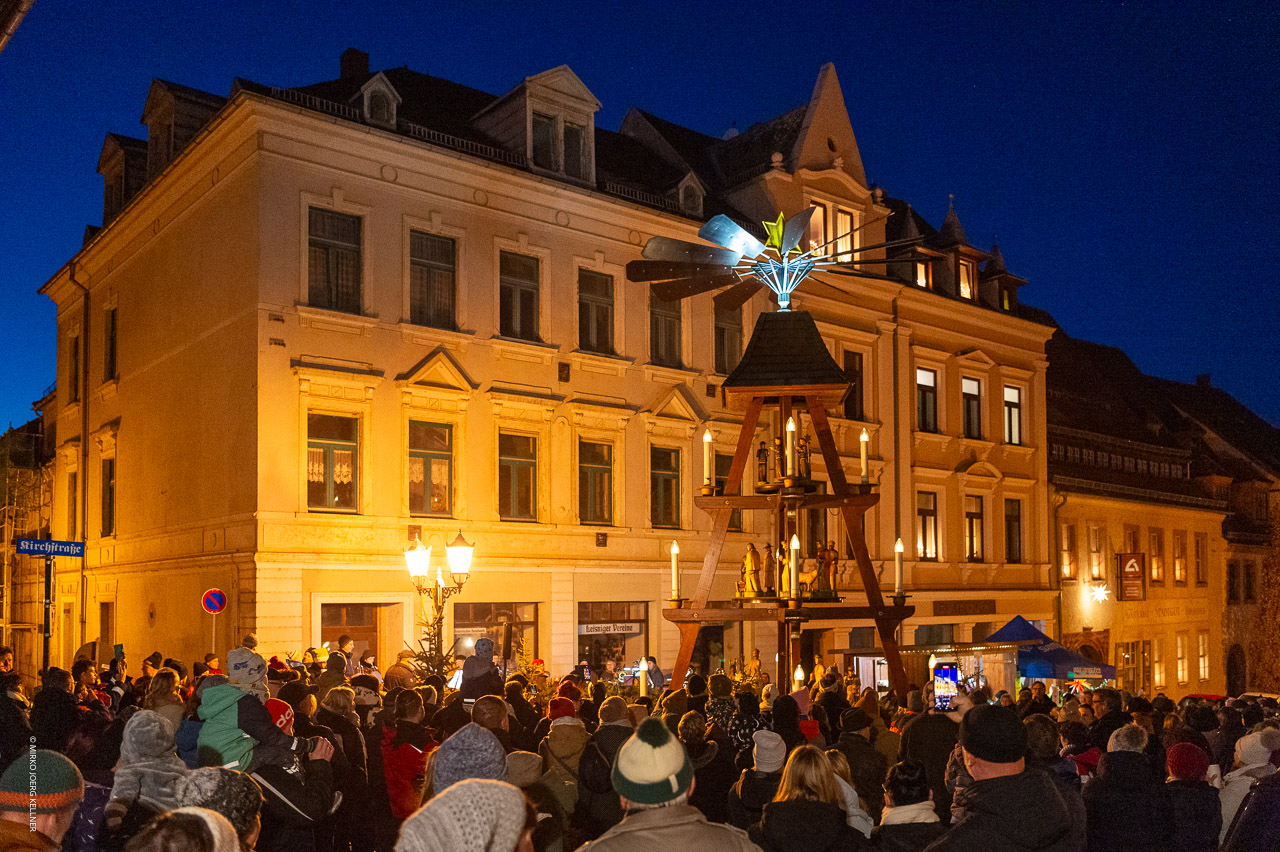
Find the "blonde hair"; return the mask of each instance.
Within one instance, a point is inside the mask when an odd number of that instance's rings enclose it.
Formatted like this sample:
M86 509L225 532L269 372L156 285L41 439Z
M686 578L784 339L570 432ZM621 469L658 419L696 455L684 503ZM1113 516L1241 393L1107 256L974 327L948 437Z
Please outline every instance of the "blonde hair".
M778 789L773 801L806 800L826 802L843 808L843 799L830 761L822 751L811 745L803 745L795 749L787 760Z
M173 696L177 701L176 691L179 680L177 672L171 668L166 667L159 669L150 682L143 703L143 709L155 710L160 699Z
M845 754L836 748L826 749L825 754L830 762L833 770L834 774L852 786L851 767Z
M321 705L332 712L344 716L354 712L354 690L346 686L338 686L330 689Z

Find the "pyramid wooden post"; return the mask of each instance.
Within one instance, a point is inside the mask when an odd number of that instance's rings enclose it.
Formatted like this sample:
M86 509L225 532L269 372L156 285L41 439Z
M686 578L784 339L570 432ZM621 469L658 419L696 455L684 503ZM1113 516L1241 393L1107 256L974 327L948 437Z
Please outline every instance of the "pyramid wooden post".
M696 590L686 605L663 610L663 616L681 628L681 647L671 674L671 683L683 684L701 624L730 621L770 621L798 630L799 624L811 619L872 619L879 633L892 688L905 695L907 683L895 635L898 625L915 611L913 607L885 605L866 544L864 514L880 498L868 487L849 487L826 413L828 405L838 405L850 386L828 352L811 317L802 311L761 314L739 365L723 384L729 406L744 411L744 420L722 495L696 497L694 503L712 515L712 528ZM804 606L800 600L778 600L771 605L747 606L709 600L719 562L734 509L776 509L784 503L795 508L839 508L867 599L867 606ZM831 494L808 494L788 488L774 494L741 496L741 477L747 466L761 412L766 404L789 410L800 404L808 412L826 466ZM793 662L785 628L779 630L778 651L786 678Z

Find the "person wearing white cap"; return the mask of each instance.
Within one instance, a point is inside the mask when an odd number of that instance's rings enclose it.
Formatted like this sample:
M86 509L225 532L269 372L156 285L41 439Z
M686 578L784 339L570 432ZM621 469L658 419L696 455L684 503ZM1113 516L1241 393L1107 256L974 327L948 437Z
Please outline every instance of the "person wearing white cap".
M1267 747L1262 733L1250 733L1237 741L1235 748L1235 769L1224 777L1220 798L1222 813L1222 825L1219 842L1223 842L1234 818L1246 794L1256 780L1270 776L1277 771L1271 760L1272 751Z
M728 799L728 823L745 830L760 821L764 806L773 800L778 790L787 753L785 743L777 733L760 729L752 734L753 768L745 769L730 789Z
M693 784L694 770L683 745L659 719L645 719L618 752L612 772L612 782L626 812L625 818L594 841L579 847L579 852L648 852L655 849L713 849L728 852L759 849L740 828L708 822L702 813L687 803Z

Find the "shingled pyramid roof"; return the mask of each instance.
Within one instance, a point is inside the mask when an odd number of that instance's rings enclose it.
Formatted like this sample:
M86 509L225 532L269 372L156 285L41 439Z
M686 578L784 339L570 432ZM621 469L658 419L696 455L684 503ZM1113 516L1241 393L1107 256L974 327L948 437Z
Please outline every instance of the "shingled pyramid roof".
M754 389L768 388L775 391L793 389L797 395L809 391L820 393L829 404L843 396L849 385L847 378L828 350L811 315L802 311L780 311L760 314L741 360L722 385L731 398L750 396Z

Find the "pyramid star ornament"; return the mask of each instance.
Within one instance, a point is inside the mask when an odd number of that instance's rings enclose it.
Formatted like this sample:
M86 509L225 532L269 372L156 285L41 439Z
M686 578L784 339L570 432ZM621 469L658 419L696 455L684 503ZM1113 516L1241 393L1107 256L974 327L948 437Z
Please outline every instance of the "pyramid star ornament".
M1110 589L1104 584L1095 585L1090 591L1095 602L1099 603L1103 603L1107 601L1110 595Z

